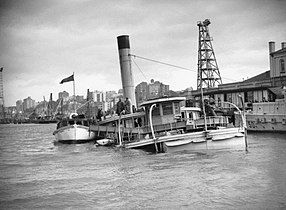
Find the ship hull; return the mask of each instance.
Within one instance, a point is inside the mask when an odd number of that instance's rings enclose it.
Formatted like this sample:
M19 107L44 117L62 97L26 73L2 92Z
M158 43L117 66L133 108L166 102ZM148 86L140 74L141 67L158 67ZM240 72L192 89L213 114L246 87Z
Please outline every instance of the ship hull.
M284 114L277 115L273 114L272 115L268 114L248 114L246 115L247 129L250 131L276 132L286 132L286 115Z
M87 142L92 141L95 139L95 134L94 132L89 130L89 127L80 125L69 125L60 128L56 130L53 134L55 136L56 142L65 143L83 143Z
M157 152L174 152L187 150L194 151L199 151L219 149L236 149L240 150L246 148L245 137L244 130L240 128L222 128L224 129L212 130L206 132L200 131L202 132L194 132L182 134L163 136L155 139L151 139L141 140L137 142L128 143L124 145L127 148L142 148L147 147L149 150L150 145L154 145L154 150L157 150Z
M174 152L187 150L190 151L196 151L215 150L232 149L243 150L246 148L245 141L244 132L243 132L237 128L232 128L230 129L226 129L209 131L207 134L203 133L201 135L194 138L191 135L179 141L177 140L170 141L166 141L164 144L166 145L165 150L166 148L166 152Z

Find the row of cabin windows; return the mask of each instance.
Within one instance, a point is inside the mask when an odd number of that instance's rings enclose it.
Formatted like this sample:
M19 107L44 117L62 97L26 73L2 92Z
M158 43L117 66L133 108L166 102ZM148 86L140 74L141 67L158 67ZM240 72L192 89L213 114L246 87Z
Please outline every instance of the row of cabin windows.
M180 114L180 112L179 103L174 103L174 112L176 113L173 113L173 108L172 104L168 103L162 103L163 116L164 115L179 114ZM159 106L157 106L153 108L152 115L155 116L159 116L160 114L160 110Z
M80 125L89 126L88 122L86 121L80 121L68 120L70 121L65 121L59 122L63 125L62 126L74 125L75 124Z

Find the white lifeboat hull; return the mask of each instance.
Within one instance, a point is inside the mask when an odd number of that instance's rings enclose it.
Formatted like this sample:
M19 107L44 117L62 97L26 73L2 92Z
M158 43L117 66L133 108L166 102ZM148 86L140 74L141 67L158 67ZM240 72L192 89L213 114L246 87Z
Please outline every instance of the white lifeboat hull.
M81 125L75 125L77 124L73 125L70 125L62 127L53 132L54 137L55 135L56 142L67 143L81 143L91 141L95 138L95 134L94 132L89 130L89 127Z
M106 139L102 139L95 141L101 146L108 146L114 144L114 140L112 139L108 139L104 138Z

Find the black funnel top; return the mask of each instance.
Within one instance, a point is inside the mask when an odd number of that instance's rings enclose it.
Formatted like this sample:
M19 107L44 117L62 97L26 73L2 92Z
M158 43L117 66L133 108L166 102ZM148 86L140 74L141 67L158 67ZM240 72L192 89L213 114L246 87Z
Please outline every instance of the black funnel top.
M121 49L126 49L126 48L130 49L129 36L127 35L122 35L117 37L118 47L119 51Z

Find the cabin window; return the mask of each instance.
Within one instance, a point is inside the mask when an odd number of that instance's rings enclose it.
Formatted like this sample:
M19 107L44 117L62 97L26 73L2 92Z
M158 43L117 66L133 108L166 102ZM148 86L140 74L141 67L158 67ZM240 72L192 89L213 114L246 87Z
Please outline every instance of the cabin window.
M142 125L142 119L140 118L135 118L134 122L134 126L137 127L141 127Z
M284 59L280 59L280 71L281 73L285 73L285 64Z
M159 105L155 106L157 107L153 107L152 111L152 115L155 116L160 116L160 112Z
M88 121L83 121L84 126L89 126L88 123Z
M183 112L181 112L181 115L182 119L185 119L185 113Z
M78 125L82 125L82 122L80 121L76 121L77 126Z
M76 123L73 121L69 121L69 125L74 125Z
M180 109L179 102L175 102L174 104L174 108L175 114L180 114Z
M68 124L68 122L66 121L62 121L62 126L67 126Z
M163 103L162 106L163 111L163 115L168 115L173 114L172 104L170 103Z

